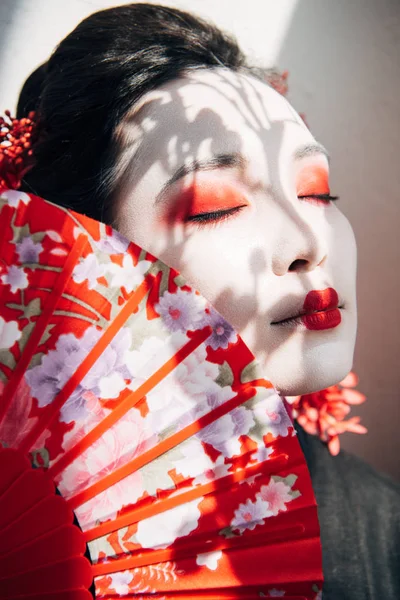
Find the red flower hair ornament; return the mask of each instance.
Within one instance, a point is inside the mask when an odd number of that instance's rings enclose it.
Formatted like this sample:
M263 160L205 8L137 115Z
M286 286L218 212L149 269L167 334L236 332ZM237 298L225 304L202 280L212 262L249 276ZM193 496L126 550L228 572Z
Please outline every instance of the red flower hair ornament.
M363 394L354 389L358 382L358 377L352 371L338 385L334 385L315 393L292 397L290 403L294 417L307 433L319 436L322 441L326 443L332 455L337 455L340 449L339 434L346 432L363 434L368 430L359 423L360 418L355 416L345 420L351 409L351 406L363 403L366 399ZM30 112L27 117L20 119L11 117L11 113L7 110L4 117L0 117L0 192L5 189L18 189L25 174L33 165L33 154L32 147L36 139L37 127L35 120L35 112ZM288 89L287 81L288 75L287 70L281 73L274 70L267 70L265 78L267 83L282 95L286 96ZM307 126L304 114L300 114Z
M0 189L19 189L23 177L33 164L32 155L32 144L35 139L36 126L34 111L30 112L26 118L18 119L11 117L11 113L7 110L4 117L0 117Z

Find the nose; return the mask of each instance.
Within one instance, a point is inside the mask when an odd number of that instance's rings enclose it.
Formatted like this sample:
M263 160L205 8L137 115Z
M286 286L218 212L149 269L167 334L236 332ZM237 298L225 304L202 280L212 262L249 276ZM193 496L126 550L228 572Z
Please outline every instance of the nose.
M280 226L275 231L275 239L274 250L272 258L272 270L275 275L282 276L290 272L294 272L301 273L313 271L315 268L323 266L328 256L327 235L321 219L317 218L310 221L306 221L303 215L297 214L286 215L282 218Z

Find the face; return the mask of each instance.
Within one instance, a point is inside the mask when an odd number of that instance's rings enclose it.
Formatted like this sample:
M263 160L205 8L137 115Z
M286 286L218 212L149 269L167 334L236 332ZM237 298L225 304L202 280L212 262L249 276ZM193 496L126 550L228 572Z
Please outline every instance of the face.
M330 197L328 160L326 154L288 102L272 88L250 76L240 75L221 69L194 71L145 95L124 120L117 132L125 174L116 197L114 226L123 234L180 272L233 325L263 366L265 377L271 380L280 393L289 396L317 391L340 381L352 368L356 329L356 247L352 227Z

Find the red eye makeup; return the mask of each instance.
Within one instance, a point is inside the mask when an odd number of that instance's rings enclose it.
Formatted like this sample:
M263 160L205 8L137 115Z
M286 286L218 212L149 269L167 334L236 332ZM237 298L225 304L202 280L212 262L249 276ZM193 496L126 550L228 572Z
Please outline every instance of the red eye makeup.
M187 188L174 196L172 205L168 213L167 219L170 224L179 222L184 223L196 222L198 224L221 220L228 218L232 214L236 213L249 204L245 194L236 186L225 182L211 181L205 182L197 182L192 184Z
M298 174L296 180L297 196L322 195L330 195L329 182L329 177L327 169L321 166L311 165L301 169Z
M308 199L317 204L327 204L338 199L338 197L330 195L329 180L328 170L324 167L320 165L311 165L302 168L298 173L296 179L296 183L297 195L299 199Z

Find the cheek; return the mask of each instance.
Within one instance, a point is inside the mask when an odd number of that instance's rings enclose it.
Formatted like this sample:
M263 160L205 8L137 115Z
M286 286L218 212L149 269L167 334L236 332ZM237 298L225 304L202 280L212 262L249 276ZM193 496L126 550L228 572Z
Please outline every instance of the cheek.
M357 262L357 247L354 232L350 223L343 213L336 207L335 208L329 222L329 240L328 251L330 258L329 262L332 266L333 274L332 272L333 281L337 281L338 286L342 285L343 289L342 292L350 299L355 299L355 293Z

